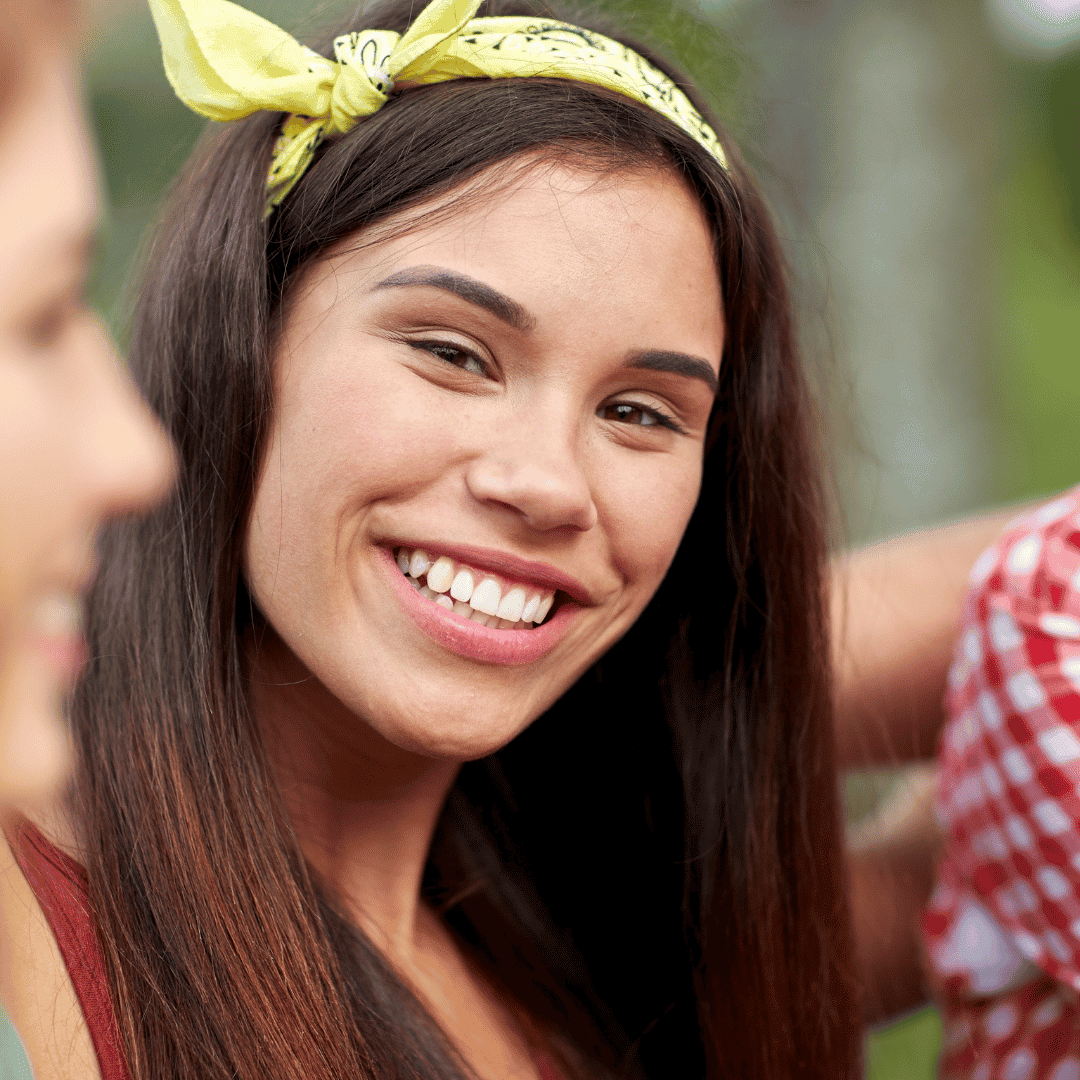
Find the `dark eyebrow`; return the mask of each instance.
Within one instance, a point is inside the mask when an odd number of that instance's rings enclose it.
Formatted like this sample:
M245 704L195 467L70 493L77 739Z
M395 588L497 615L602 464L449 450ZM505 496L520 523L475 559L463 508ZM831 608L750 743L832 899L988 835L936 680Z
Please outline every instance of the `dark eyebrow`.
M718 389L718 377L712 366L704 359L676 352L653 350L634 352L627 361L626 366L630 368L645 369L676 374L703 381L715 396Z
M377 283L372 289L403 287L428 287L442 289L486 310L515 329L525 332L531 330L535 324L535 319L523 306L479 280L457 272L436 267L420 266L399 271Z

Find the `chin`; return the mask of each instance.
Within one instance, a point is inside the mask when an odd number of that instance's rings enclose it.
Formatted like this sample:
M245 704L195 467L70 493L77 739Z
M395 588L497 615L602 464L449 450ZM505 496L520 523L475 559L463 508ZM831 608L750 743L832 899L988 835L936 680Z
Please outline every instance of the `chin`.
M427 758L463 762L483 758L503 748L529 726L533 719L518 715L504 717L492 716L488 710L481 720L474 714L466 715L444 711L432 711L423 716L394 717L374 726L378 734L400 749Z
M45 804L62 790L70 769L70 749L62 714L62 703L67 687L66 683L37 663L11 664L0 675L0 810L15 806L25 809Z

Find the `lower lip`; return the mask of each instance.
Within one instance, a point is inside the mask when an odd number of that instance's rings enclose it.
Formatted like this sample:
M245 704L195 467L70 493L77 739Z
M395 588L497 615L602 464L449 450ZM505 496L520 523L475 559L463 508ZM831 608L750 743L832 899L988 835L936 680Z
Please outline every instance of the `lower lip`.
M531 630L494 629L458 615L423 597L401 572L391 551L379 547L379 561L388 578L390 586L405 610L430 639L450 651L466 658L497 665L524 665L540 660L562 640L581 607L570 600L565 600L547 622Z
M80 636L59 636L57 637L44 637L38 640L38 649L48 665L58 672L61 677L67 681L75 681L87 658L87 646L84 638Z

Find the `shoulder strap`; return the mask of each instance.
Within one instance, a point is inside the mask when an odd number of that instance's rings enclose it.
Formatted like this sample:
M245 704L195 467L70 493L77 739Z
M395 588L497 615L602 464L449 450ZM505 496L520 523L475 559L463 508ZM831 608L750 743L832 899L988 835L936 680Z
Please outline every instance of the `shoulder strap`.
M15 829L12 846L16 858L52 929L87 1023L103 1080L130 1080L110 995L103 959L89 903L86 874L81 866L49 841L32 823L22 820Z

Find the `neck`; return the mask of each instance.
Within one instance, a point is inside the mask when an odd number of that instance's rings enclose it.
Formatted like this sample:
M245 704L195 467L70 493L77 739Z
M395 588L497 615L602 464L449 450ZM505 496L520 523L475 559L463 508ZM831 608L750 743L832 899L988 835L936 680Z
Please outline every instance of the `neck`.
M336 699L301 663L271 630L247 648L251 699L295 831L308 862L377 945L402 962L409 963L425 928L426 914L420 902L422 876L439 813L460 766L455 762L426 758L392 745Z

